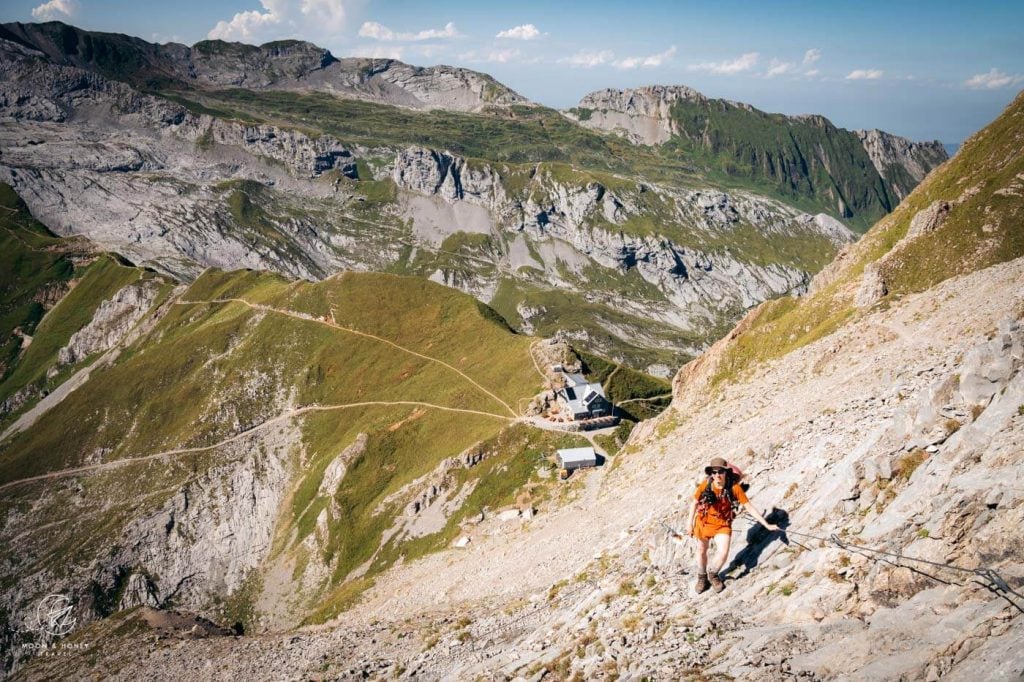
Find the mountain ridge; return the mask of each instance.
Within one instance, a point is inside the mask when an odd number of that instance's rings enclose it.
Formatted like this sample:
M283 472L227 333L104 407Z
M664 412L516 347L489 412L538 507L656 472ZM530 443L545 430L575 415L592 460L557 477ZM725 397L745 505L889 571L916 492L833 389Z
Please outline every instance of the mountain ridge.
M489 106L532 105L529 101L486 74L455 66L415 67L394 59L338 58L310 42L293 40L275 41L258 46L214 40L199 41L191 47L175 43L159 45L121 34L85 31L57 21L45 24L5 24L0 27L0 36L46 55L56 63L97 71L104 76L148 89L178 85L187 88L241 87L258 89L319 90L345 97L354 97L422 110L438 108L474 112Z
M890 211L928 172L949 158L940 142L915 142L881 131L848 131L835 126L821 114L786 115L765 113L748 104L707 97L686 85L668 86L657 85L626 89L602 89L586 95L566 115L586 127L620 135L635 144L667 148L666 154L694 153L707 168L730 175L777 184L783 191L827 197L837 214L845 218L864 213L878 217ZM871 179L872 167L882 182Z
M578 170L574 163L473 158L472 154L496 155L504 139L517 141L513 154L536 153L541 158L604 158L605 141L550 112L520 111L520 121L462 114L454 133L452 117L318 95L236 89L162 98L75 67L40 62L6 40L1 88L6 97L0 135L5 152L0 174L26 198L33 212L57 232L85 234L102 247L187 280L207 266L268 268L292 276L323 278L340 269L375 269L420 274L458 287L498 306L513 322L549 335L563 329L593 348L643 366L670 367L700 349L712 325L761 299L799 287L852 235L835 220L808 214L750 192L710 190L697 182L648 182L616 166L618 173ZM429 147L409 143L408 126L430 124ZM520 131L543 130L567 152L540 139L527 148ZM462 154L437 149L462 135ZM559 311L575 318L569 327Z

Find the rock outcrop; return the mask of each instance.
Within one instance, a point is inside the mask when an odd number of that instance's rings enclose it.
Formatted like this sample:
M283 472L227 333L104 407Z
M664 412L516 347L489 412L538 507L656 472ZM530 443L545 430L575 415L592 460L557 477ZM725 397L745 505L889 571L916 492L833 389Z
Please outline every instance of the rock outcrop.
M920 183L929 172L949 158L944 146L939 141L923 142L913 142L905 138L875 129L854 131L866 150L879 174L887 180L901 201Z
M67 345L59 349L57 364L50 371L54 372L62 365L74 364L83 360L96 353L108 350L120 342L149 310L156 298L159 288L155 283L149 282L129 285L119 291L110 299L102 302L90 322L70 338Z
M565 113L585 127L610 131L622 135L636 144L657 145L669 141L674 134L678 134L678 127L673 125L671 111L673 104L678 101L706 102L707 98L697 91L685 86L666 86L657 85L625 90L609 89L597 91L584 96L576 107Z

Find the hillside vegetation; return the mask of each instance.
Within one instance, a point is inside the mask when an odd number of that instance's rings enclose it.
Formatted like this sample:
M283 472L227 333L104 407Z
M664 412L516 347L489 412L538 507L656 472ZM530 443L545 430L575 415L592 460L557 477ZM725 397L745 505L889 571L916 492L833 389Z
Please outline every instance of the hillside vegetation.
M256 606L267 571L284 563L295 583L281 612L320 620L336 615L387 566L448 546L472 516L526 499L539 503L550 494L538 474L555 448L585 444L579 436L546 432L511 422L543 383L528 352L532 340L512 333L500 317L471 297L422 279L391 275L345 273L315 284L247 270L230 273L208 270L175 301L155 326L60 404L60 418L43 418L4 441L0 465L4 520L30 513L33 525L52 524L47 536L21 537L21 551L0 556L5 584L23 575L46 575L73 585L92 580L100 614L118 610L130 575L140 575L165 599L172 595L170 569L158 558L137 556L128 563L121 549L144 541L138 533L185 500L217 518L220 503L237 504L238 489L219 501L203 499L244 469L280 491L283 508L258 510L276 520L272 545L257 550L264 559L241 570L239 587L220 591L214 582L187 599L198 609L257 628L263 617ZM459 498L440 525L429 531L402 530L409 500L418 497L424 476ZM95 267L120 268L126 272L113 279L123 285L147 274L100 257L70 295L107 291ZM344 474L333 490L324 483L327 470L346 451ZM210 551L198 527L179 531L195 551ZM46 357L24 357L16 369L48 366ZM53 347L41 324L39 348ZM90 568L98 558L104 567L99 575ZM69 504L80 510L73 518L65 515ZM174 527L189 526L185 516Z
M833 332L839 327L853 322L866 306L884 306L907 294L922 291L955 276L1024 256L1024 146L1024 96L1019 95L993 123L966 141L952 160L930 175L892 214L883 219L857 243L843 252L813 283L811 295L798 299L786 297L763 304L749 315L733 334L735 339L719 360L714 383L732 379L759 363L776 358ZM867 277L874 279L880 295L858 305L857 296ZM919 220L917 233L908 235L915 220Z
M74 371L95 359L89 358L48 372L55 364L58 352L74 334L90 321L100 304L124 286L134 281L153 278L153 274L129 266L114 256L95 254L87 240L59 238L35 219L9 185L0 184L0 332L2 355L0 359L0 403L6 406L0 414L0 425L6 426L13 418L32 406L40 396L55 389Z
M864 230L895 207L898 199L879 175L858 138L852 132L836 128L825 117L815 116L797 118L762 112L751 107L740 106L720 100L698 102L679 100L672 106L672 120L680 132L666 146L666 152L692 158L716 177L744 180L802 205L814 204L825 207L826 211Z

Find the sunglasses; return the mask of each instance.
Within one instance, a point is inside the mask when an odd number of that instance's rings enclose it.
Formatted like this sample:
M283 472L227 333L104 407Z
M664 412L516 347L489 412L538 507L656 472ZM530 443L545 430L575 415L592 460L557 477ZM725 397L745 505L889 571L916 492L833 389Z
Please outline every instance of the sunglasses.
M725 474L727 470L723 469L718 468L714 469L711 469L711 473L712 475L716 475Z

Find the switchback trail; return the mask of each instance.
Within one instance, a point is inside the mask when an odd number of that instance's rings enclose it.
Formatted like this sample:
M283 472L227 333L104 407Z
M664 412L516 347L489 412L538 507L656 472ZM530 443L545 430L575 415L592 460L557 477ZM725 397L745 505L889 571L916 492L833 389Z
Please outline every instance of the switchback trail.
M512 418L497 414L469 409L449 407L416 401L368 401L334 405L311 405L290 410L228 438L210 445L190 448L180 448L138 457L120 459L102 463L66 469L7 482L0 485L0 491L22 484L36 481L61 478L78 474L117 468L126 465L180 455L202 452L218 448L240 440L268 427L286 420L309 413L372 406L417 406L446 411L472 414L512 422Z
M237 302L256 310L278 314L300 320L324 325L348 333L377 341L386 344L406 353L441 365L455 372L505 407L514 418L517 414L507 403L457 368L439 359L411 350L385 338L369 333L342 326L334 322L310 315L250 302L240 298L225 298L202 301L196 301L180 300L175 302L176 305L196 305Z

